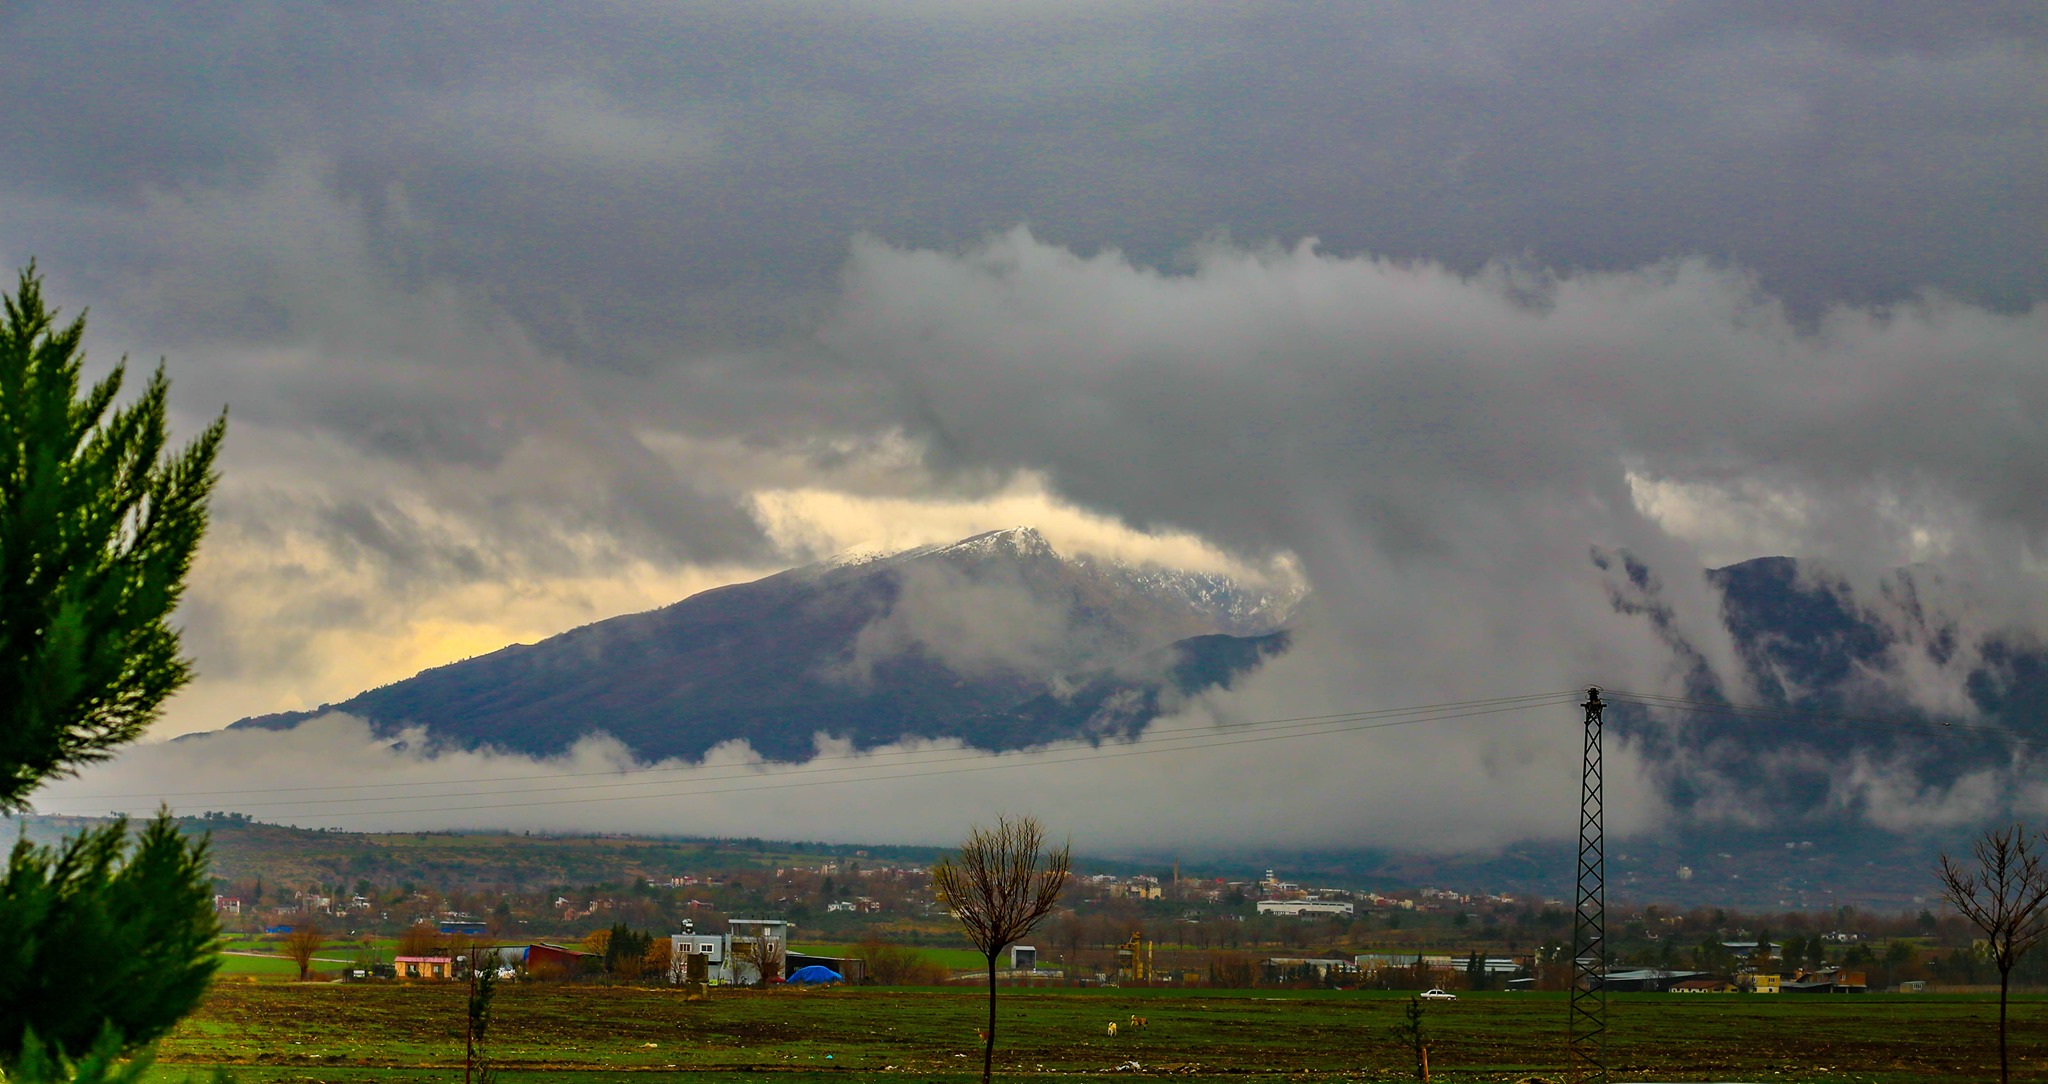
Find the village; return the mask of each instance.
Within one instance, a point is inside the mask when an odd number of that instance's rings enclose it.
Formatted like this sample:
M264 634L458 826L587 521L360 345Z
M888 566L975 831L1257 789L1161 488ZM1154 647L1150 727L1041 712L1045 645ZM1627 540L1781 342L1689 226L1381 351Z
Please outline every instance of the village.
M371 884L283 890L249 879L216 895L215 907L240 952L289 957L292 942L311 946L305 977L343 981L456 981L480 961L494 961L504 977L524 981L674 984L705 988L774 985L810 967L851 985L939 985L984 982L987 972L931 889L929 868L854 854L811 863L684 873L639 872L613 883L526 893ZM1078 873L1029 943L1006 946L995 970L998 983L1026 986L1147 986L1477 991L1563 990L1569 981L1569 915L1560 899L1431 888L1386 892L1296 883L1271 870L1242 881L1145 873ZM1649 907L1617 909L1614 964L1601 981L1614 992L1795 994L1921 991L1981 983L1989 972L1978 943L1955 916L1796 912L1765 915ZM231 957L225 973L233 975L244 957Z

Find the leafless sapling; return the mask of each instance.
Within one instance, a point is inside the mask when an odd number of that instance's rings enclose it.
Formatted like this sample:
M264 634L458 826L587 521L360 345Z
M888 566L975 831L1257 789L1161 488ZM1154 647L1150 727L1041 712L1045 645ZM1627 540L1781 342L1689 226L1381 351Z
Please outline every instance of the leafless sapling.
M1939 875L1944 898L1986 935L1988 953L2001 978L1998 1029L2000 1082L2008 1080L2007 1003L2011 971L2020 958L2048 933L2048 869L2037 849L2038 841L2021 824L1991 830L1972 844L1975 868L1967 868L1944 853L1940 858Z
M956 855L942 859L932 868L932 886L941 900L961 922L971 942L986 958L988 979L988 1017L984 1038L984 1084L991 1079L996 1023L996 962L1002 950L1027 935L1057 904L1071 868L1070 846L1047 850L1045 829L1034 817L1005 817L992 828L974 827Z

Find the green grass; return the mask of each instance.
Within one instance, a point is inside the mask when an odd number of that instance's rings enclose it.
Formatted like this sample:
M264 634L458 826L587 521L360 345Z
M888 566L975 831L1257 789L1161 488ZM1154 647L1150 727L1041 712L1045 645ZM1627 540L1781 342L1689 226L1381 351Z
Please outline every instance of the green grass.
M266 957L223 955L217 974L224 976L242 976L296 978L298 971L296 963L283 957ZM329 967L334 965L315 965Z
M492 1046L507 1083L547 1078L597 1082L671 1068L692 1079L743 1080L742 1073L777 1072L782 1080L861 1075L886 1080L964 1080L977 1075L983 1002L975 991L865 989L725 991L694 1001L673 990L533 984L502 989ZM1005 990L999 1000L998 1066L1006 1076L1103 1073L1128 1062L1193 1080L1400 1079L1413 1068L1389 1033L1407 999L1401 995L1356 992ZM1995 998L1959 995L1831 997L1639 995L1613 998L1609 1049L1617 1080L1751 1080L1904 1082L1938 1079L1984 1079L1993 1074ZM168 1082L205 1067L228 1064L244 1082L446 1079L462 1070L463 988L453 984L379 985L224 983L162 1045L158 1078ZM1565 1005L1558 994L1477 994L1428 1008L1433 1075L1444 1081L1512 1081L1535 1075L1558 1079ZM2019 1079L2039 1079L2048 1067L2048 997L2029 995L2016 1000L2015 1037ZM1149 1020L1142 1030L1128 1026L1134 1013Z
M296 979L299 973L296 963L283 955L284 947L281 939L241 936L227 939L222 944L221 963L218 974L231 977L240 977ZM315 972L332 972L352 964L358 956L361 943L357 940L341 939L324 941L316 953L312 967ZM390 960L392 943L378 948L381 959Z
M920 947L910 948L923 960L951 970L982 969L986 964L985 959L976 950L961 948ZM857 946L850 944L812 944L801 946L791 945L791 951L802 954L838 957L850 957L856 955Z

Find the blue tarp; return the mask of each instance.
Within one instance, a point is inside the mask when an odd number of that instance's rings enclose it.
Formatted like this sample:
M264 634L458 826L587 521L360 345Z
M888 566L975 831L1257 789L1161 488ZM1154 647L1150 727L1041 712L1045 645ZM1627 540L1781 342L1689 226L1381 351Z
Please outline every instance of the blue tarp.
M804 985L844 982L842 975L822 965L808 965L793 972L786 980L790 983Z

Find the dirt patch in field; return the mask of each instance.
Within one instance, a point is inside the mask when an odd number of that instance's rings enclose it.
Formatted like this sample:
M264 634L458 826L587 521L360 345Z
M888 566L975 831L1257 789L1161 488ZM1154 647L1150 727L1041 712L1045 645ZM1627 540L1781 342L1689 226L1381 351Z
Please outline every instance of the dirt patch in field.
M810 1034L810 1030L794 1024L760 1020L722 1020L706 1022L696 1029L697 1033L726 1036L746 1042L769 1043L801 1040Z

